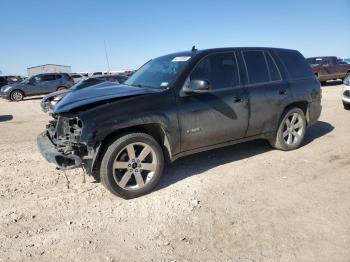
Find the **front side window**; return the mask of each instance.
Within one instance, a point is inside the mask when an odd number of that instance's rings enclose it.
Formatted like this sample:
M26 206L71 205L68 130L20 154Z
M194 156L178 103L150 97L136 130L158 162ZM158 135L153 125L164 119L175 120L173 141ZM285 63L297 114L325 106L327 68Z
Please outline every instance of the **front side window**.
M218 89L234 87L239 85L239 73L236 58L234 53L221 53L210 55L201 60L196 66L190 76L190 80L204 80L208 81L212 89Z
M269 74L268 70L267 65L263 51L244 51L243 54L248 73L249 81L250 84L253 84L267 82L269 81Z
M125 83L125 84L133 86L142 87L146 87L158 89L166 89L176 78L191 58L190 56L184 56L168 55L166 56L160 57L149 61L134 73Z
M31 77L29 80L29 81L34 82L38 82L42 81L42 75L38 75Z

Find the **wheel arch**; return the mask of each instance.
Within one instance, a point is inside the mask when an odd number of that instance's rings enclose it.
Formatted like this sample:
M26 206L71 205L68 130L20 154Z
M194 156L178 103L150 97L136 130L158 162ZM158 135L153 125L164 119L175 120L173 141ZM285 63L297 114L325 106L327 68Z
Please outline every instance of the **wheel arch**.
M299 101L295 101L286 105L282 111L279 117L279 123L281 120L281 118L285 112L289 110L290 108L294 108L295 107L300 108L303 112L305 116L307 125L308 125L310 119L309 114L309 102L305 100L301 100Z
M23 95L24 98L26 95L25 93L22 89L18 88L17 88L10 91L10 99L12 94L12 93L16 91L20 91Z
M167 133L165 129L161 124L157 123L148 123L144 124L135 125L115 130L111 132L101 141L101 145L96 155L92 164L91 171L97 168L98 170L98 166L101 161L105 151L106 151L108 145L113 141L124 135L131 133L139 132L147 134L154 138L159 144L162 149L164 156L165 162L170 162L172 158L172 150L169 139Z

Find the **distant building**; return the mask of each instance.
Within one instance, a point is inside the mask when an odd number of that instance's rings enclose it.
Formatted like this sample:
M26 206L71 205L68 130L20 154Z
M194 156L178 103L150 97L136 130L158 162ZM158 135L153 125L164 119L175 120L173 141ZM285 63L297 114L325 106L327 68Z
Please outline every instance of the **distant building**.
M32 67L27 68L27 72L28 76L30 76L42 73L71 73L71 66L60 65L52 64L47 64L43 65Z

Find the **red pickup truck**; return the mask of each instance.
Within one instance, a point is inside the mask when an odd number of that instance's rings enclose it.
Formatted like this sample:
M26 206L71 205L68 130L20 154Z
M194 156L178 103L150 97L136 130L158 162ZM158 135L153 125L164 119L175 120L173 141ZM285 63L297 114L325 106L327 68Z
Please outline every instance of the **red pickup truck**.
M315 57L307 58L307 60L311 66L316 76L317 76L321 83L327 81L327 80L344 79L347 74L350 74L350 65L345 62L338 60L338 58L334 56L328 56L324 57Z

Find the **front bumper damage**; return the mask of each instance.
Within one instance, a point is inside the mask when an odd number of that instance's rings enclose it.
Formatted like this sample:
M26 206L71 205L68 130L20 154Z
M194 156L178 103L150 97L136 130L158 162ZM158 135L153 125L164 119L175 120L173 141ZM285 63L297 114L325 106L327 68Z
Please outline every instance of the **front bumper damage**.
M82 158L77 155L71 154L63 154L57 151L57 150L55 146L51 140L46 130L45 132L41 133L37 138L37 144L40 152L47 161L56 165L58 169L63 170L67 170L79 167L81 167L83 164Z

